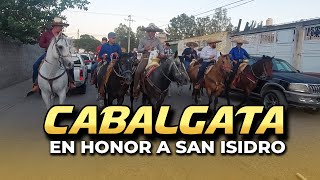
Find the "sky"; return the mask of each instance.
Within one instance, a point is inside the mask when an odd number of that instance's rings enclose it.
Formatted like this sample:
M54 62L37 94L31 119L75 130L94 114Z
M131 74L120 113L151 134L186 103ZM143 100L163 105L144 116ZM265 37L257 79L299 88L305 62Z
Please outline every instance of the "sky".
M264 26L268 18L272 18L274 24L279 24L306 19L320 18L319 10L320 4L319 0L238 0L198 0L194 1L178 0L163 0L159 1L143 0L123 0L119 1L101 0L89 0L88 11L73 9L66 10L62 13L67 17L67 20L70 25L65 31L68 36L76 38L78 29L80 34L91 34L99 40L117 27L122 23L129 25L128 19L128 15L132 15L132 20L131 27L135 33L137 27L141 25L146 26L150 23L154 23L158 26L164 29L172 18L180 14L185 13L188 15L196 15L223 6L228 9L228 15L231 19L232 25L237 26L240 18L242 22L241 30L243 29L246 23L254 20L258 22L263 21ZM201 17L211 15L214 11L208 12L195 17Z

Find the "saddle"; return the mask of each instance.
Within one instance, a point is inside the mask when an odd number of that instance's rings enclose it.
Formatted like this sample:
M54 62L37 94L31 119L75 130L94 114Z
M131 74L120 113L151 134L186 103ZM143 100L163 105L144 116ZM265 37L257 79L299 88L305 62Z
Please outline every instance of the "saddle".
M148 63L145 69L147 72L151 67L155 67L153 66L158 67L160 66L159 61L160 63L160 59L158 58L154 58L152 59L150 60L152 61L148 61Z
M244 60L239 66L238 71L237 70L236 75L238 75L243 72L243 71L248 65L248 61Z
M213 67L214 67L215 63L214 62L212 63L206 68L205 75L206 75L210 72Z

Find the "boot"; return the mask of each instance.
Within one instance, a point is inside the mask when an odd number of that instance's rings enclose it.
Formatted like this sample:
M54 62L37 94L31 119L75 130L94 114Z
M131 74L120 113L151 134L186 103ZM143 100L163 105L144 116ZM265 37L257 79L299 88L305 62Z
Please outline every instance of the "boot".
M134 80L133 92L133 96L136 100L139 97L140 93L140 81L141 75L144 71L148 63L148 58L144 57L145 58L142 58L139 64L135 73Z
M39 91L39 87L37 83L33 83L33 86L31 92L38 92Z

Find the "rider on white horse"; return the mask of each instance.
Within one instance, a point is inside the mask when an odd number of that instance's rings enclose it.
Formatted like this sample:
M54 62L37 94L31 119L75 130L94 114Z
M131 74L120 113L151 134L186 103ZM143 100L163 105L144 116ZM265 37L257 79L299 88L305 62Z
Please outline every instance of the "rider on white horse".
M54 37L58 36L61 31L62 31L63 27L66 27L70 25L62 22L62 18L56 17L55 17L52 23L52 28L48 31L44 32L41 36L39 41L39 45L40 47L45 49L45 53L39 57L36 61L33 66L33 87L31 91L31 92L35 92L39 90L39 87L37 82L38 72L39 67L42 62L45 58L47 53L47 50L50 44L52 39L54 39ZM68 71L70 84L70 88L75 88L75 86L73 78L73 69L72 69Z

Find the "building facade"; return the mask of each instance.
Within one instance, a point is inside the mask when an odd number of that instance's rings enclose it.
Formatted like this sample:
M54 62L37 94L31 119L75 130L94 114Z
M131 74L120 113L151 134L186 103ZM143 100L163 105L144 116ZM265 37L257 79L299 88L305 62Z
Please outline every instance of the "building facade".
M292 65L297 69L303 72L320 72L320 19L312 19L314 20L309 20L279 25L272 25L266 26L261 28L243 32L232 33L229 35L231 40L234 38L241 37L249 41L249 44L242 45L250 55L254 55L261 56L263 55L274 56L277 58L284 59ZM236 45L231 43L231 47Z

